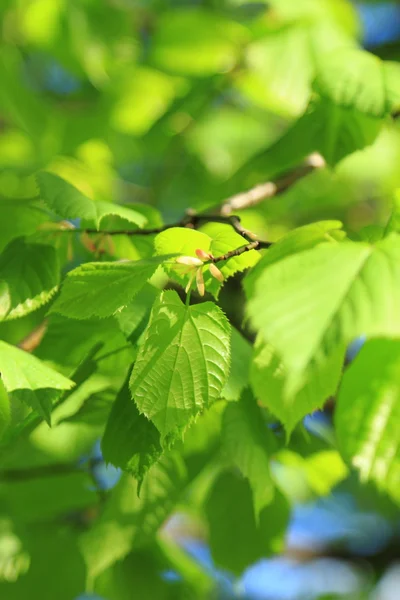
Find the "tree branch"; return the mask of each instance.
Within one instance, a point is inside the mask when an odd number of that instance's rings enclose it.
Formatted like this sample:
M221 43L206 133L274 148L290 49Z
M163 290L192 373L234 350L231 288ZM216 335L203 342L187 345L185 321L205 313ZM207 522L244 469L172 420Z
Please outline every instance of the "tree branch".
M264 200L272 198L282 193L292 186L299 180L315 170L324 167L326 164L322 156L318 153L313 153L307 157L303 164L281 177L275 181L270 181L256 186L247 191L234 195L223 202L220 211L222 215L230 215L233 211L242 210L258 204Z
M271 242L257 240L256 235L242 227L240 217L231 213L235 210L241 210L255 205L264 200L278 195L282 193L312 171L325 166L325 162L320 154L314 153L309 156L303 164L275 181L267 182L256 186L245 192L234 195L223 202L220 207L219 214L196 213L190 210L179 222L167 224L157 228L126 230L99 230L92 228L79 228L67 227L57 230L61 232L116 236L120 235L129 236L141 236L154 235L175 227L185 227L195 229L202 223L215 222L229 225L250 244L257 241L257 245L247 249L258 249L270 247ZM236 250L241 254L246 251L247 245Z

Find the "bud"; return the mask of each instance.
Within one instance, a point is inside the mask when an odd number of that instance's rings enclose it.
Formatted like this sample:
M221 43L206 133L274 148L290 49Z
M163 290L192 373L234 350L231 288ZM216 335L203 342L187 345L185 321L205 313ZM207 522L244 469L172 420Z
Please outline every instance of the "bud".
M177 263L190 266L200 266L204 263L198 258L189 256L181 256L176 259L176 263Z
M212 276L220 282L222 283L224 281L224 277L222 273L217 266L213 263L212 262L209 266L209 269Z
M198 291L200 295L200 296L204 296L205 292L205 288L203 274L201 269L198 269L196 275L196 282Z
M214 257L213 256L212 254L201 249L196 249L195 252L198 258L202 260L202 261L206 260L210 260Z

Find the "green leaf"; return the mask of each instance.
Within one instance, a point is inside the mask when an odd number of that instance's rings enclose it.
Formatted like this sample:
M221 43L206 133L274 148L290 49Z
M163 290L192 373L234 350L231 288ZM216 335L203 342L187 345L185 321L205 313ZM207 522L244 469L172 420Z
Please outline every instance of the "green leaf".
M239 402L229 403L224 412L222 424L222 444L224 452L231 462L239 468L243 476L247 478L253 491L255 513L257 517L263 508L271 502L274 494L274 487L270 472L270 458L275 446L274 441L260 410L252 394L247 389Z
M59 268L56 250L51 246L35 244L28 244L21 240L14 240L0 256L0 320L8 320L23 316L37 309L49 301L56 291L59 283Z
M218 565L239 575L247 567L261 558L267 556L273 551L277 552L281 549L283 535L286 529L289 515L289 510L285 498L277 491L275 500L261 511L258 523L254 511L252 494L248 481L231 472L223 472L216 480L206 501L205 510L209 527L209 541L213 559Z
M232 327L231 350L231 367L227 381L221 393L221 396L228 401L235 401L239 400L242 392L248 383L249 372L252 353L252 348L250 343L239 333L235 327Z
M134 551L125 558L100 574L95 583L94 591L100 596L109 600L132 600L132 593L133 589L137 598L164 600L183 600L182 596L177 594L177 586L181 586L182 582L172 583L162 576L165 569L165 564L161 563L160 558L157 553L150 550Z
M102 201L94 201L84 194L71 184L57 175L50 172L42 171L37 174L37 180L41 195L47 204L56 214L65 219L80 219L94 222L97 229L100 228L102 219L109 215L114 215L119 216L140 227L143 227L147 221L146 217L140 213L129 207Z
M158 294L158 290L147 283L143 288L134 298L131 302L115 315L121 330L127 339L133 342L142 332L143 324L147 322L149 318L152 304L153 304Z
M317 151L321 153L329 165L334 166L348 155L360 150L373 143L382 127L382 121L353 109L336 105L326 97L318 99L313 99L305 112L282 136L257 158L258 163L269 166L270 173L282 173L294 167L310 154Z
M153 275L159 265L168 260L171 256L161 256L135 261L86 263L69 272L63 284L60 296L56 300L50 312L60 313L65 316L78 319L87 319L93 317L103 318L111 316L126 306L144 286L149 278Z
M215 12L192 8L191 10L177 10L164 12L157 21L157 29L152 41L151 58L154 63L162 68L182 75L207 76L226 71L227 68L232 68L238 53L240 43L246 35L246 30L238 23L224 19Z
M0 340L0 372L4 385L11 398L15 397L19 400L24 402L37 411L50 423L51 404L59 397L62 390L68 390L74 386L73 382L47 366L40 360L34 356Z
M321 243L339 238L345 233L341 231L342 225L341 221L322 221L305 225L291 231L278 240L264 255L254 268L250 270L245 279L245 288L249 298L253 293L256 280L264 271L270 265L292 255L314 247Z
M140 411L155 424L163 437L179 435L201 411L218 399L228 376L230 360L230 325L222 311L214 304L210 302L192 306L184 306L176 292L167 291L162 293L154 305L150 322L133 371L130 386L132 395Z
M0 440L5 429L7 429L11 419L11 414L10 403L8 395L5 386L0 376Z
M162 452L160 441L160 435L155 425L139 412L137 407L130 394L128 377L117 396L110 413L102 441L102 450L105 461L113 464L132 474L139 482L139 487L147 471L160 456Z
M210 252L216 257L222 256L232 250L241 247L247 243L242 236L238 234L228 225L213 223L207 223L201 230L211 237ZM256 265L260 258L260 253L254 249L239 256L230 258L228 261L221 262L217 264L225 279ZM213 278L207 268L205 275L205 281L207 289L217 298L221 285L215 278Z
M364 50L347 48L337 50L322 58L319 62L319 71L315 81L315 87L318 92L331 100L334 104L349 108L354 108L363 113L375 117L381 118L400 107L400 66L393 62L385 62L376 56Z
M169 229L157 235L155 242L155 248L158 255L169 253L175 253L187 256L196 256L196 249L201 249L212 254L216 257L222 256L229 251L245 245L246 241L229 226L224 224L208 223L200 231L179 227ZM225 279L256 264L261 256L255 249L242 255L217 264ZM177 264L169 264L166 269L167 273L185 287L191 275L186 272L185 265ZM204 280L207 291L218 297L222 284L212 277L207 264L203 268Z
M256 282L253 296L249 298L247 312L254 327L259 330L264 340L272 345L280 356L287 373L286 391L290 396L299 391L305 382L307 369L313 364L319 368L356 337L363 334L374 337L385 336L392 337L400 334L400 238L393 234L373 246L364 243L346 242L334 244L327 243L289 257L268 267Z
M394 197L392 211L385 230L385 235L389 235L391 233L400 233L400 190L396 190Z
M28 200L17 200L13 198L0 198L0 252L2 252L9 242L16 238L25 236L34 233L40 225L48 219L45 213L36 203Z
M367 341L354 362L345 373L337 401L335 416L339 448L343 455L359 472L362 482L372 481L381 489L389 493L396 501L400 502L399 482L400 478L400 457L398 449L400 444L400 342L396 340L378 340Z
M144 480L139 498L137 492L137 482L130 475L124 475L111 494L100 518L90 530L83 534L81 541L81 548L87 564L89 582L107 568L127 555L132 548L138 549L151 541L159 528L173 508L178 500L186 482L186 474L182 458L176 454L171 454L163 457L149 470Z
M23 531L22 540L24 544L22 548L24 557L29 567L27 572L18 577L18 581L0 581L0 596L9 600L20 600L24 598L30 598L39 594L41 600L70 600L79 596L84 588L85 582L85 565L77 543L77 534L71 528L53 522L49 524L41 523Z
M18 480L18 469L12 472L16 478L2 481L0 496L2 503L6 508L6 512L12 516L17 522L28 523L43 520L47 520L62 516L70 512L84 509L97 503L98 499L95 490L91 489L91 478L86 472L63 472L57 473L57 466L55 466L54 471L46 476L26 477L26 472L22 469L22 477ZM28 497L30 502L25 502Z
M256 397L284 426L289 437L297 423L305 416L322 407L326 400L336 392L344 361L345 350L341 348L337 349L321 367L311 362L305 373L303 384L295 394L287 394L287 388L288 377L287 371L279 356L272 346L263 342L261 337L256 339L255 350L250 372L250 383Z

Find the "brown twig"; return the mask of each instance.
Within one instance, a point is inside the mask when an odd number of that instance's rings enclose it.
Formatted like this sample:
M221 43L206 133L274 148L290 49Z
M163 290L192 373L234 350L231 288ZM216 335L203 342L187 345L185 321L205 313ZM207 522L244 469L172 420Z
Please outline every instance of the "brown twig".
M315 170L324 167L326 163L322 156L318 153L313 153L297 168L284 175L275 181L271 181L257 185L249 190L230 197L222 203L220 211L222 215L230 215L235 211L242 210L254 206L262 201L272 198L282 193L292 186L299 180Z

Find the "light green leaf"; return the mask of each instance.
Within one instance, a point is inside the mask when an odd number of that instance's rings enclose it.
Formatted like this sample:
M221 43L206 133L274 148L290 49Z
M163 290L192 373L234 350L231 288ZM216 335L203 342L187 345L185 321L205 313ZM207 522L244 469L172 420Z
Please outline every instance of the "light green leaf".
M228 401L235 401L239 400L242 392L248 383L249 372L252 353L252 348L250 343L233 327L232 329L231 348L231 367L227 381L221 393L221 396Z
M293 429L303 417L322 407L326 400L336 392L343 365L345 350L339 347L327 360L323 365L319 366L312 362L308 367L304 375L304 383L296 393L290 394L286 391L288 379L287 371L278 354L270 344L263 343L260 336L256 342L254 355L250 373L250 383L257 398L284 426L289 437Z
M167 291L162 293L153 308L151 319L135 364L130 384L131 393L141 413L153 421L163 437L179 435L201 411L219 399L229 371L230 357L230 325L222 311L214 304L210 302L192 306L184 306L176 292Z
M234 231L228 225L213 223L208 223L199 231L186 228L171 228L157 235L155 242L156 253L160 255L172 252L187 256L196 256L196 249L201 249L217 257L221 256L230 251L246 244L246 240ZM219 263L218 266L225 279L256 264L260 257L258 251L252 250L241 255ZM169 275L185 287L191 275L186 273L185 265L179 265L169 264L166 269ZM217 298L222 284L212 277L207 264L203 268L204 281L207 290Z
M397 63L385 62L378 57L364 50L347 48L335 51L324 57L319 61L319 71L314 85L317 91L328 98L335 104L349 108L354 108L363 113L375 117L382 118L393 110L397 110L400 106L400 67Z
M53 296L57 289L60 276L57 255L55 249L51 246L35 244L28 244L21 240L14 240L0 256L0 320L7 320L17 318L34 311L47 302Z
M253 493L255 511L257 516L263 508L271 502L274 494L274 486L271 478L269 462L275 445L259 407L251 393L247 389L239 402L229 403L224 412L222 423L222 444L225 454L232 463L239 468L243 476L248 479Z
M142 227L146 224L147 220L145 216L131 208L109 202L92 200L67 181L52 172L41 171L37 175L37 180L41 195L47 204L56 214L65 219L80 219L94 222L96 228L100 228L101 224L103 218L109 215L114 215L119 216L140 227Z
M99 574L117 561L125 557L132 548L138 549L151 541L159 528L175 505L186 483L186 474L184 465L180 455L172 454L164 457L149 470L144 480L139 498L137 492L137 483L134 478L125 474L112 492L102 514L97 523L81 537L81 548L87 564L89 583Z
M331 240L333 241L345 234L341 230L342 222L332 220L313 223L294 229L281 238L272 246L268 250L254 268L250 270L245 279L245 286L247 294L250 297L253 293L255 282L268 266L285 258L311 248L321 243Z
M128 378L119 392L109 415L102 441L102 450L105 461L113 464L132 474L138 481L140 486L144 476L153 463L159 458L162 452L160 441L160 435L155 425L144 416L140 414L137 407L130 394Z
M243 237L238 234L228 225L213 223L209 223L202 228L202 231L211 237L210 252L216 257L222 256L232 250L240 247L248 243ZM222 273L225 279L254 266L260 260L260 253L254 249L239 256L230 258L229 260L217 263L218 267ZM205 270L205 281L207 289L217 298L221 285L214 277L212 277L208 269Z
M392 212L384 232L387 236L391 233L400 233L400 189L396 190L394 195Z
M60 296L56 300L50 312L60 313L65 316L78 319L85 319L93 317L105 318L116 313L128 304L139 291L143 288L147 281L154 273L159 265L172 257L169 256L161 256L136 261L132 261L87 263L69 272L63 284Z
M152 62L164 69L183 75L204 76L212 75L219 72L225 72L234 65L238 52L240 42L246 38L246 29L237 23L225 19L214 12L193 8L189 10L176 10L163 13L158 20L155 34L152 40L151 56Z
M400 456L399 452L400 438L400 342L396 340L380 340L369 340L362 349L354 362L345 373L337 401L335 416L339 448L345 458L359 471L362 482L373 481L380 489L389 493L396 501L400 503Z
M287 371L286 394L291 395L299 391L305 382L307 369L313 364L320 367L359 335L392 337L400 334L400 238L393 234L373 246L364 243L346 242L334 244L322 244L314 248L289 257L267 268L256 282L253 296L249 298L247 312L254 327L259 330L264 340L271 344L279 354Z
M47 366L36 357L0 340L0 373L6 389L12 400L13 396L23 401L36 410L49 422L52 404L62 391L70 389L74 386L73 382Z

